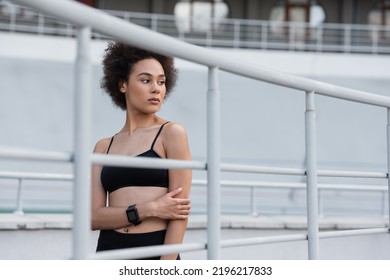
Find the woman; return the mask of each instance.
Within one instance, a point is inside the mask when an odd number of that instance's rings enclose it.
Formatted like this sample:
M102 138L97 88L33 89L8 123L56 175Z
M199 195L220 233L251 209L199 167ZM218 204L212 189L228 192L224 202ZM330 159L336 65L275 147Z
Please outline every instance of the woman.
M190 208L189 196L192 177L191 170L177 170L100 166L95 165L92 169L92 230L100 230L97 251L166 244L180 244L183 240ZM120 43L109 43L103 61L103 76L101 86L109 95L115 104L126 112L126 119L123 128L115 135L97 142L94 152L107 154L185 160L192 160L185 129L180 125L163 119L156 114L176 83L177 73L173 63L173 58L164 56ZM171 254L147 259L180 259L179 254Z

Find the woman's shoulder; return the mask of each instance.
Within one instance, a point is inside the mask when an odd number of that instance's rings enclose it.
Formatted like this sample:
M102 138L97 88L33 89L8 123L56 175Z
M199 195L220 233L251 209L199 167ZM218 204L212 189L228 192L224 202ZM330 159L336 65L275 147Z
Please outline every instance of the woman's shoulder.
M167 122L165 125L164 130L164 134L168 137L186 136L187 133L185 127L181 124L174 122Z
M168 158L188 160L192 158L191 157L188 140L187 133L185 128L182 124L171 122L166 125L166 129L163 137L163 146L164 144L166 154Z
M163 133L163 141L164 141L166 145L173 146L182 144L188 142L188 140L186 128L182 124L174 122L170 122L165 125Z
M106 153L109 145L112 139L112 137L107 137L102 139L97 142L96 141L95 147L93 152L96 153Z

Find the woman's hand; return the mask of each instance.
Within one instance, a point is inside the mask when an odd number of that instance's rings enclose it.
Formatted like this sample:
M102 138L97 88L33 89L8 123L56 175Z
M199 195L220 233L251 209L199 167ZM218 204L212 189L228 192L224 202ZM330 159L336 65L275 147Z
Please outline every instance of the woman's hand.
M191 202L189 198L180 198L174 197L182 192L182 188L178 188L162 196L156 200L152 202L154 211L154 216L163 219L178 219L180 220L187 219L190 212L190 207L191 209L190 202Z

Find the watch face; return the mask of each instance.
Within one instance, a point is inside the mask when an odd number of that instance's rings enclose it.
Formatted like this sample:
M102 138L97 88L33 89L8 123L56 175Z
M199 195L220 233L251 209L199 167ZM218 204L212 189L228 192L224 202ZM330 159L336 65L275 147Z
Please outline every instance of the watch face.
M126 214L128 215L128 219L131 220L136 220L137 217L136 216L134 211L130 211Z

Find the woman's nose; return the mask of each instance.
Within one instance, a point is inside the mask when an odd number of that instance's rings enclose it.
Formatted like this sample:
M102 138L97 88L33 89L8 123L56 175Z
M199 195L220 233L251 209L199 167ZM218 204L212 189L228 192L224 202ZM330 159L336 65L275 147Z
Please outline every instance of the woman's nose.
M161 86L156 82L157 83L152 83L152 92L158 92L159 93L161 89L160 88Z

